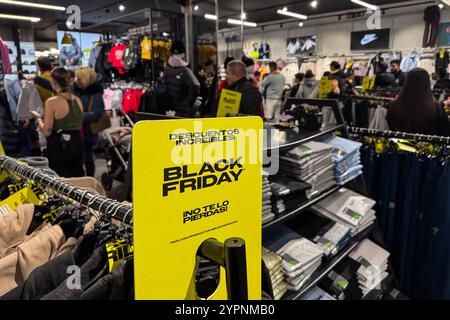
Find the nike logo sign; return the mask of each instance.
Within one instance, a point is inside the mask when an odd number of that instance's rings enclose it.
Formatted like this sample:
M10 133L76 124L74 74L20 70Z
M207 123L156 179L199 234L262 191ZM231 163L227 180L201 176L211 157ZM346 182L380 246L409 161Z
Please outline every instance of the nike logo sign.
M366 45L374 41L378 40L378 38L376 34L369 34L365 35L363 39L361 41L361 45Z

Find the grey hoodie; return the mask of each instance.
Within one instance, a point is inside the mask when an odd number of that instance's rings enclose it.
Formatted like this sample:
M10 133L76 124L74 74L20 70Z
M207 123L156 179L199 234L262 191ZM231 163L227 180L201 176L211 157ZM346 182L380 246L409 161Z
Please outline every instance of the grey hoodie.
M296 98L315 99L317 98L319 92L319 88L318 81L313 78L305 78L302 84L301 85L299 90L296 96Z

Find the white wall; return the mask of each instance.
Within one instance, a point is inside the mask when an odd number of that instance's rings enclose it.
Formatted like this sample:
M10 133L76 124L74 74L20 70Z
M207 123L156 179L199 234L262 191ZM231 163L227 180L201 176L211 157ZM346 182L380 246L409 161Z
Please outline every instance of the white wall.
M321 55L334 54L334 53L343 54L351 53L350 47L351 35L351 31L359 31L367 29L366 20L331 22L329 18L325 22L317 21L308 21L309 27L299 28L296 24L280 28L280 25L265 27L265 32L258 28L245 30L245 41L263 41L268 43L271 47L273 60L287 57L286 50L286 40L290 37L307 36L315 34L318 36L317 53ZM422 12L387 16L382 16L382 28L391 28L391 40L390 49L405 51L422 48L422 44L424 28L423 16ZM223 36L219 40L219 59L222 63L227 55L227 49ZM235 57L239 57L242 54L240 49L241 43L234 43L229 46L233 49L229 53ZM450 10L443 10L442 15L441 22L450 21ZM233 33L221 33L226 37ZM241 35L237 30L234 34Z

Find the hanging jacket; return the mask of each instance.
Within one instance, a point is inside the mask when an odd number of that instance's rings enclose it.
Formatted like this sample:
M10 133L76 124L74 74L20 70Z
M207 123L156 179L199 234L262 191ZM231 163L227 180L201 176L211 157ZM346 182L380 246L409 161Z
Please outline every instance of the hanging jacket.
M97 82L85 89L81 89L74 85L73 94L81 99L83 106L84 113L83 122L83 126L86 137L93 135L89 125L99 121L105 111L103 96L103 92L104 90L100 82ZM91 100L92 98L92 110L89 110Z
M20 145L20 133L17 128L13 123L7 99L6 92L2 91L0 94L0 141L4 148L6 154L11 156L15 156L18 154Z
M239 111L240 114L251 115L255 115L263 117L264 116L263 112L262 103L262 96L260 92L254 87L251 81L244 77L229 87L228 89L234 91L239 92L242 94Z
M89 60L89 64L88 64L90 68L95 68L97 59L101 51L101 47L99 46L95 46L91 51Z
M16 121L17 111L17 106L22 92L22 88L18 80L8 80L8 78L5 82L5 87L8 101L12 119L14 121Z
M8 47L5 43L1 37L0 38L0 54L3 72L4 76L6 74L11 74L12 72L12 68L11 63L9 57L9 52Z
M22 86L22 91L18 102L17 111L17 120L20 121L30 120L33 119L33 115L31 113L32 110L40 114L43 114L44 109L42 101L39 93L36 88L31 82L27 81L23 81Z
M298 91L302 94L301 98L308 99L316 99L318 95L319 91L319 88L318 81L313 78L305 78L301 86L301 90ZM299 98L298 95L297 98Z
M168 87L168 91L172 98L172 105L176 112L181 116L192 117L195 113L194 104L199 94L200 84L192 71L185 62L172 56L164 70L164 76Z

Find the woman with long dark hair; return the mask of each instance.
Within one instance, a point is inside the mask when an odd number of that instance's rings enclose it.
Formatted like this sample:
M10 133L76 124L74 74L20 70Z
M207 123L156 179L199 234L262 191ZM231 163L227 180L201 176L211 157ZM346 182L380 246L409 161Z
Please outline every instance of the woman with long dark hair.
M51 77L50 82L56 95L45 102L44 120L38 117L38 127L47 138L47 154L49 161L50 168L57 172L62 177L70 178L84 176L83 161L83 143L81 137L81 129L83 122L83 106L81 100L72 93L73 76L71 72L62 68L56 68L51 73Z
M387 119L391 130L417 134L446 136L450 136L450 123L448 118L432 94L430 77L427 71L417 67L408 73L405 84L402 89L398 98L389 105L388 110Z

